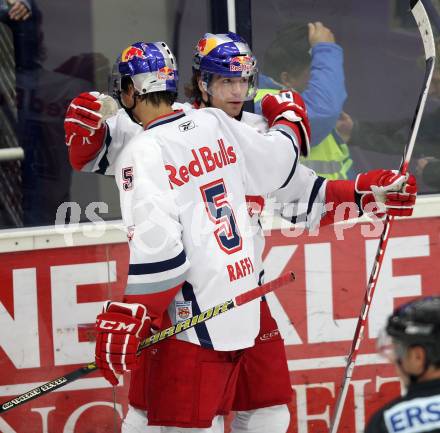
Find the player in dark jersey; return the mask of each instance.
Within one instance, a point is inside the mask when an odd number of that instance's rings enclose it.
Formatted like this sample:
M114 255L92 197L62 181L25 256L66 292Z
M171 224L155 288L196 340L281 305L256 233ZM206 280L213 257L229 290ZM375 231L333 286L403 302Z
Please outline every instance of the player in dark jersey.
M366 433L401 433L440 432L440 296L424 298L408 303L396 309L389 319L385 330L387 339L381 345L381 350L395 365L400 376L407 387L407 391L405 395L396 399L375 413L370 420L366 429Z

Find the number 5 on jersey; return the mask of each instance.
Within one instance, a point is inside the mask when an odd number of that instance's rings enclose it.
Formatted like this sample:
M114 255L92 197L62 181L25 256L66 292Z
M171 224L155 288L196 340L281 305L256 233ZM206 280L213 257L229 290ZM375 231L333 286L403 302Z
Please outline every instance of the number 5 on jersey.
M123 187L124 191L129 191L133 189L133 167L126 167L122 169L122 171Z
M228 254L232 254L242 249L242 239L236 221L233 210L227 199L227 194L225 185L222 178L200 187L204 201L206 210L209 218L217 227L214 232L217 241L221 249Z

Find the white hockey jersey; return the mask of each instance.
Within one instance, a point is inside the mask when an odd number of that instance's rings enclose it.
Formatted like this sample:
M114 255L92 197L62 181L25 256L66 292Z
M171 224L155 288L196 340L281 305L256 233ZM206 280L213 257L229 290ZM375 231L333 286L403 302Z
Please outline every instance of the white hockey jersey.
M288 184L295 172L298 160L298 150L295 134L272 130L263 135L252 128L227 116L223 111L210 108L176 113L150 124L148 130L136 136L123 150L116 163L115 176L120 192L123 221L130 229L130 263L126 294L160 297L161 293L185 281L183 287L169 306L167 312L169 321L174 324L189 317L257 286L253 236L244 195L266 195ZM198 327L179 334L178 338L218 350L234 350L252 346L259 329L259 304L254 302L215 318Z
M320 219L325 213L325 193L326 181L321 177L317 176L315 172L298 162L297 168L289 183L285 187L262 199L274 202L273 211L279 211L282 217L294 223L303 223L307 228L312 229L319 225ZM108 131L104 146L98 153L95 158L83 167L82 171L111 175L115 175L115 164L119 155L129 141L135 136L143 131L142 127L131 119L124 109L120 109L116 115L107 120ZM262 255L265 243L264 234L259 221L260 215L256 211L251 217L253 227L255 250L255 261L254 265L261 284L264 280L263 276ZM260 115L243 111L240 121L250 126L260 133L266 133L268 129L267 121ZM189 111L194 108L188 103L175 103L172 108Z

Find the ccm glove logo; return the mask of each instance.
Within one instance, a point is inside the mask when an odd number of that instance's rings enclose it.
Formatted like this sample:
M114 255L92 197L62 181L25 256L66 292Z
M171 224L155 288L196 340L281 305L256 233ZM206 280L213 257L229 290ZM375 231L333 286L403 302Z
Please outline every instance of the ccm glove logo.
M133 324L135 323L128 324L121 322L105 320L100 320L97 324L99 329L111 331L115 332L120 331L131 334L137 324Z
M127 334L134 335L139 331L142 326L142 321L136 318L133 318L122 313L116 312L107 312L101 314L97 316L96 322L96 326L97 332L127 335Z

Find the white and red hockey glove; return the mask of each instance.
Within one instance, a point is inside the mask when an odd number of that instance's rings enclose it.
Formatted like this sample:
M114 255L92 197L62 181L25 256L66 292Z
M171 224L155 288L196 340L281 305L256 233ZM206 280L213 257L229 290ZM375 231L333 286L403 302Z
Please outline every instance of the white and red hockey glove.
M293 129L300 142L300 149L302 156L308 157L310 150L310 139L311 133L310 126L304 101L299 93L292 90L281 90L279 94L269 94L264 96L261 103L262 114L267 120L270 128L278 124L283 124Z
M139 365L139 359L137 352L140 342L150 335L150 318L147 314L146 306L139 304L132 304L107 301L104 305L102 313L97 316L96 323L96 329L97 333L95 351L95 361L102 374L113 386L118 384L118 379L117 375L121 374L125 371L135 370Z
M72 100L67 110L64 122L65 136L66 145L69 146L69 154L71 163L74 168L79 170L96 155L103 146L106 134L106 127L105 120L117 113L118 107L116 102L112 97L94 92L82 93Z
M379 169L359 174L356 179L355 184L355 190L362 212L373 212L382 217L385 213L391 216L408 216L412 215L417 193L417 186L415 176L408 174L403 175L395 170L389 170ZM381 205L382 210L377 211L379 202Z

